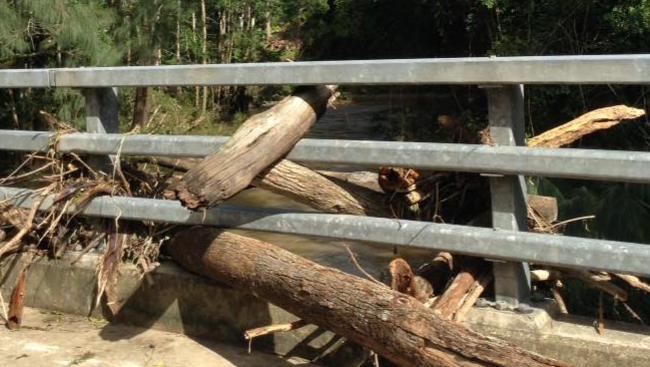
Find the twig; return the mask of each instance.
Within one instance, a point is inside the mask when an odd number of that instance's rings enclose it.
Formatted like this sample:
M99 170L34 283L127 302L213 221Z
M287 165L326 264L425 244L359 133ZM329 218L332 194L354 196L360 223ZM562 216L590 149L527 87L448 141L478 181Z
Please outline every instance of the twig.
M621 303L624 307L628 313L630 313L631 316L638 321L643 325L645 325L645 323L643 319L625 302L621 302Z
M280 332L286 332L302 328L309 324L303 320L298 320L287 324L283 324L271 325L247 330L244 334L245 339L249 341L248 348L248 353L251 354L251 348L253 339L257 337Z
M571 277L574 277L585 282L590 285L613 296L616 299L622 301L627 301L628 295L625 290L606 280L607 278L603 278L603 276L598 274L594 274L588 271L563 269L561 271Z
M551 291L559 309L560 314L569 314L568 309L564 300L559 290L560 286L562 285L560 281L556 281L554 285L551 287Z
M560 222L551 225L550 228L551 229L564 225L579 221L587 220L596 218L595 217L595 215L587 215L589 216L584 216L570 219Z
M97 179L101 177L101 175L87 164L75 153L71 152L70 155L87 169Z
M72 261L71 261L70 265L74 265L75 264L87 253L94 248L98 246L101 241L106 235L105 233L102 233L91 241L85 248L81 250L78 256Z
M48 163L38 168L26 173L16 176L9 176L0 180L0 184L15 183L21 180L40 172L45 170L55 164L53 163L55 162L48 162Z
M616 274L614 275L623 280L631 286L631 287L639 289L644 291L650 293L650 285L640 280L638 277L630 275L620 274Z
M344 244L342 245L347 252L353 265L369 280L375 283L380 284L385 287L385 284L379 281L363 269L356 259L356 257L350 248L348 244Z
M54 188L56 184L51 184L41 193L41 197L32 207L26 222L17 234L10 240L4 243L0 249L0 258L9 252L16 250L20 245L22 238L32 230L33 226L33 222L35 217L38 210L46 199L48 195Z
M603 294L602 290L599 294L599 298L598 313L597 327L596 328L599 335L604 335L605 329L604 319L603 298Z

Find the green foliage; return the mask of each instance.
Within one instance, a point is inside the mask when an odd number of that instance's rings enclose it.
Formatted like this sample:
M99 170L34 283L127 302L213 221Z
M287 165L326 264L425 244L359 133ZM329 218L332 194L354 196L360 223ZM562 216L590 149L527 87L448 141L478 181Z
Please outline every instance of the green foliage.
M113 42L109 34L110 28L115 19L113 11L95 1L34 0L16 2L0 2L0 13L4 17L0 29L0 63L7 66L23 61L34 67L88 65L113 65L120 59L119 54L115 53Z

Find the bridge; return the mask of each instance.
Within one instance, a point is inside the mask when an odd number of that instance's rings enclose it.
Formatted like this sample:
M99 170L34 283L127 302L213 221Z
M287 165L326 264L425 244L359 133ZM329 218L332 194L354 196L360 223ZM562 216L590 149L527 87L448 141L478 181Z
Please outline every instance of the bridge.
M528 263L650 276L650 247L645 244L531 233L526 232L526 189L523 176L537 176L650 184L650 152L573 149L532 149L524 146L524 93L526 85L650 84L650 55L613 55L604 56L509 57L348 61L133 67L98 67L30 70L0 70L0 88L82 88L86 96L87 132L61 135L53 132L0 130L0 150L31 152L50 150L97 155L190 157L205 157L226 141L226 137L143 135L119 134L118 87L248 85L303 85L326 84L353 85L432 85L436 84L479 85L488 96L488 121L495 146L434 143L304 139L290 152L288 158L309 165L330 165L359 167L400 166L430 170L472 172L488 176L491 188L493 229L405 220L274 210L223 205L203 213L190 212L175 201L120 197L95 198L83 211L85 216L180 224L195 224L370 242L390 246L401 246L440 250L486 258L494 262L495 295L498 308L508 310L529 309L531 283ZM34 200L30 190L12 187L0 187L0 199L8 199L23 207L31 207ZM47 210L53 203L49 199L40 209Z

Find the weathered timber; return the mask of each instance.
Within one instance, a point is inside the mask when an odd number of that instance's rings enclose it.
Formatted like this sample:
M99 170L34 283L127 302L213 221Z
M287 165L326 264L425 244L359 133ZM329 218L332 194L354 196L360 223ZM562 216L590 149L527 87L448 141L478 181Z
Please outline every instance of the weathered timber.
M325 213L361 215L383 217L392 217L387 201L387 196L361 186L331 177L326 177L308 168L285 159L281 160L271 167L257 175L252 181L252 185L292 199ZM197 163L187 160L156 158L154 162L162 166L182 171L187 171L193 168Z
M286 98L271 108L251 117L239 128L228 142L220 148L218 152L205 158L200 164L186 173L177 187L177 196L186 207L193 209L215 206L246 188L259 173L287 154L325 111L329 101L335 93L336 88L332 86L318 86L307 88L302 88L300 92Z
M385 217L391 217L386 196L335 178L328 178L310 169L287 160L282 160L256 177L253 181L254 186L279 194L305 204L320 211L328 213L362 215Z
M356 186L364 187L370 190L380 193L384 193L384 192L378 182L378 173L369 171L360 171L344 172L338 171L318 170L318 173L325 176L330 178L334 178L352 184Z
M532 366L566 366L566 364L531 353L499 340L482 336L458 324L442 319L413 298L388 289L382 285L320 265L272 245L257 240L210 228L193 228L177 234L168 247L169 254L182 266L189 270L236 288L248 291L293 313L304 320L330 330L372 350L401 366Z
M618 124L623 121L636 119L645 115L645 111L623 105L617 105L603 108L591 111L573 120L555 128L547 131L532 138L527 142L527 146L532 147L557 148L570 144L589 134L601 130L610 128Z
M488 263L481 261L476 261L476 264L464 267L462 271L457 274L449 286L441 296L437 300L433 308L437 314L446 319L453 319L455 314L460 310L464 303L465 297L473 288L476 283L483 274L491 270ZM474 302L480 297L480 293L475 297Z

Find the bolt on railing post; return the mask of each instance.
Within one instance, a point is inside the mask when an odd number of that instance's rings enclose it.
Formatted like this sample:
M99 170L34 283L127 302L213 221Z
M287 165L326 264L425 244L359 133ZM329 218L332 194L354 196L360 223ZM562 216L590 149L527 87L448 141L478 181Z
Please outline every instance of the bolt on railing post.
M119 133L119 107L118 92L117 88L92 88L84 90L86 109L86 131L90 133ZM106 170L111 167L111 162L114 157L90 157L90 164L101 170Z
M523 85L487 87L489 124L490 135L495 145L524 145L525 134L524 127L524 90ZM498 230L517 231L527 231L527 209L526 186L523 176L496 176L490 178L490 182L493 228ZM521 303L527 303L530 293L531 284L529 267L527 263L495 262L493 264L496 301L516 308Z

